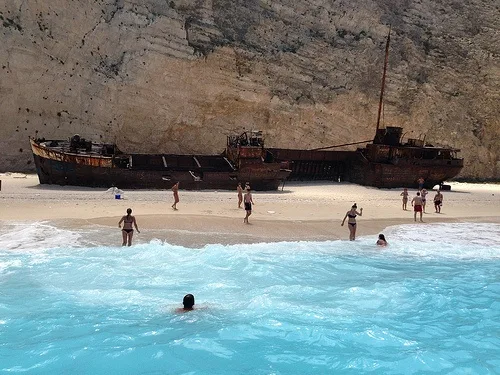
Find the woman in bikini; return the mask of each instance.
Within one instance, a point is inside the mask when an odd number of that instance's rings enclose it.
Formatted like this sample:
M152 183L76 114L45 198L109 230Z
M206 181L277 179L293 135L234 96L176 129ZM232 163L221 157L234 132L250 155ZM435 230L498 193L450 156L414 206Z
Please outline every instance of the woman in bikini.
M128 208L127 211L127 215L123 216L119 222L118 226L121 228L121 225L123 221L123 226L122 233L123 239L122 246L126 245L131 246L132 242L133 234L133 225L139 234L140 232L137 225L135 217L131 215L132 211L132 209Z
M402 200L402 206L403 210L407 211L407 204L409 195L408 190L407 188L404 188L404 191L399 195L403 197Z
M384 234L379 234L378 239L376 243L377 246L387 246L388 244L385 238Z
M240 182L237 186L238 202L238 208L241 208L241 205L243 201L243 189Z
M424 187L421 191L422 205L423 211L425 214L426 202L426 197L428 193L428 192Z
M178 192L179 186L179 182L175 183L171 189L173 192L174 202L172 206L173 209L176 210L177 210L177 206L176 208L177 203L179 203L179 197Z
M362 216L363 208L360 208L360 210L358 213L356 202L346 214L342 222L341 226L343 226L345 222L346 218L348 218L348 226L350 233L349 239L352 241L355 240L356 230L356 217L357 215Z

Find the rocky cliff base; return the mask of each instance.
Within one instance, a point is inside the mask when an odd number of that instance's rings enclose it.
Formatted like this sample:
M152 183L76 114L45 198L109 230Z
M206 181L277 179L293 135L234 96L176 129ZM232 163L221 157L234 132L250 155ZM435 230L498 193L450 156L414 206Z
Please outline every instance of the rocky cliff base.
M378 101L388 25L393 25L383 122L388 126L404 126L405 137L424 138L433 144L460 147L466 164L460 178L500 179L500 122L500 22L498 2L424 0L415 2L390 0L362 1L281 0L277 1L237 0L189 0L97 1L71 0L34 1L6 0L0 7L0 170L34 170L27 136L65 139L76 133L86 138L116 142L123 151L179 153L218 153L224 149L226 135L252 129L263 130L269 147L311 148L373 139L377 115Z

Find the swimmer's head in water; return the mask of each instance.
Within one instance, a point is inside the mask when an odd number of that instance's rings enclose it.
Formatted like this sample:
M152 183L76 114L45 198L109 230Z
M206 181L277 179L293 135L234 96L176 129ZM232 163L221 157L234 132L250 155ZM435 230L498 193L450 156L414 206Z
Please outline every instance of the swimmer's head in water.
M378 238L381 240L386 241L385 236L383 234L379 234Z
M183 301L184 309L192 309L195 303L194 297L192 294L188 294L184 296Z
M128 216L129 215L132 213L132 209L130 208L128 208L126 212L127 212Z

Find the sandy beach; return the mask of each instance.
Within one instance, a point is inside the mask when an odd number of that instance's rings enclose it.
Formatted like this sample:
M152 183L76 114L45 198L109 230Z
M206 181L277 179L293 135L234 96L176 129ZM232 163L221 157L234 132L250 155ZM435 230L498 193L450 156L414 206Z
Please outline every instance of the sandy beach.
M154 238L160 238L174 244L197 247L212 243L222 244L291 241L348 239L348 228L340 225L346 212L355 201L363 210L363 216L358 218L358 236L376 235L389 226L414 223L410 203L406 212L401 209L401 189L378 189L346 183L322 182L288 182L282 191L253 193L255 205L249 225L243 224L244 210L237 208L237 191L183 191L181 186L178 211L172 209L173 198L171 190L146 190L126 191L119 200L105 189L64 186L40 185L37 176L11 173L0 174L2 182L0 194L1 222L48 221L59 227L79 228L98 225L117 231L117 242L121 242L117 223L128 207L132 208L142 233L135 235L134 243L147 242ZM425 223L448 222L485 222L500 223L500 185L485 184L451 183L452 190L443 192L444 200L441 214L435 213L432 202L435 192L429 191L427 213L423 215ZM416 192L410 189L410 200Z

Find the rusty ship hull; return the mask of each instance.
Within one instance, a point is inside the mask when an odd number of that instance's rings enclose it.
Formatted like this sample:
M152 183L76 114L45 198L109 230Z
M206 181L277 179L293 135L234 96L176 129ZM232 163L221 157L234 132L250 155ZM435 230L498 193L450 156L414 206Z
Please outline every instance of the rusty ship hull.
M352 182L382 188L409 187L407 188L418 187L418 180L422 178L424 182L424 187L431 189L436 185L440 185L458 175L462 169L464 164L463 158L458 157L459 149L448 147L437 147L430 145L426 145L424 140L412 139L402 140L403 127L387 127L378 130L372 143L356 150L356 158L352 158L347 175L347 179Z
M434 186L443 184L444 182L449 181L459 174L463 167L463 159L451 159L444 162L441 160L423 160L401 159L391 162L371 162L358 155L357 161L350 163L350 167L345 179L350 182L373 187L384 188L396 188L401 187L414 188L418 188L418 179L423 177L424 181L423 187L431 190Z
M402 187L415 188L419 186L417 180L421 177L425 180L424 187L430 189L452 179L459 174L463 167L463 159L433 160L401 159L396 161L380 162L372 162L366 159L361 152L351 151L326 151L322 152L316 151L288 149L271 149L279 156L276 160L288 160L292 172L288 180L303 181L315 181L319 180L348 182L380 188L397 188ZM286 159L280 159L286 155Z
M180 188L188 190L221 189L234 190L238 182L249 182L252 190L276 190L290 174L290 170L282 168L280 163L265 163L254 157L257 147L238 147L238 163L232 162L224 155L130 154L117 153L114 145L97 144L86 142L85 147L70 147L70 142L61 140L41 141L30 139L35 164L40 183L45 184L67 185L108 188L112 186L127 189L161 189L170 188L175 182L180 182Z
M424 178L424 187L430 189L457 176L463 168L464 163L463 159L457 156L460 150L448 147L425 146L423 141L415 139L402 140L402 127L388 127L383 129L379 129L373 141L362 148L352 151L305 150L269 148L276 161L289 161L292 172L288 180L299 180L303 181L316 180L346 181L362 185L383 188L397 188L401 187L414 188L418 187L418 178Z

